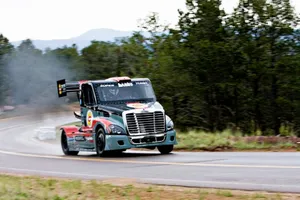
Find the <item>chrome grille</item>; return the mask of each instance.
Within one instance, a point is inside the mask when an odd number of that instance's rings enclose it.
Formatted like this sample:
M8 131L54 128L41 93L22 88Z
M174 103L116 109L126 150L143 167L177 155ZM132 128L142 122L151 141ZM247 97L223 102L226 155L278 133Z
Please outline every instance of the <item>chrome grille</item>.
M128 129L130 135L154 134L166 132L165 131L165 124L164 113L161 111L154 111L156 112L151 112L131 113L127 113L126 116L126 121Z

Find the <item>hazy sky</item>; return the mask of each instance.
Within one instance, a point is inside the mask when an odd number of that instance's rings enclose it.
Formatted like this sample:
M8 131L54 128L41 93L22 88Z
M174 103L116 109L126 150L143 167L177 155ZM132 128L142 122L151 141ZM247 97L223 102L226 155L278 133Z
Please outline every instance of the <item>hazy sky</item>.
M35 39L62 39L75 37L91 29L102 28L111 28L121 30L132 30L137 29L137 20L145 17L151 12L158 12L162 22L165 21L172 24L176 23L178 19L177 9L185 9L185 0L96 0L0 0L0 33L3 33L10 41L21 40L26 38ZM223 0L223 6L226 12L231 12L233 7L237 5L238 0ZM300 13L300 0L291 0L296 7L296 11Z

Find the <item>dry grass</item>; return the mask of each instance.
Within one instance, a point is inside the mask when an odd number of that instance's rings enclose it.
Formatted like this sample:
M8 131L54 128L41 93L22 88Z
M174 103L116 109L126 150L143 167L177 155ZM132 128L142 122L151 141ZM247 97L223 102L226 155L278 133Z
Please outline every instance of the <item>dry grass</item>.
M33 199L37 200L41 199L58 200L68 199L87 200L97 199L122 200L134 199L153 200L159 199L168 200L185 200L194 199L217 200L258 199L287 199L291 200L296 199L300 199L300 196L296 194L281 194L257 192L231 191L227 190L210 189L188 188L167 186L163 186L140 184L135 183L134 181L128 182L120 180L97 181L93 180L89 181L60 179L46 178L4 175L0 175L0 199Z

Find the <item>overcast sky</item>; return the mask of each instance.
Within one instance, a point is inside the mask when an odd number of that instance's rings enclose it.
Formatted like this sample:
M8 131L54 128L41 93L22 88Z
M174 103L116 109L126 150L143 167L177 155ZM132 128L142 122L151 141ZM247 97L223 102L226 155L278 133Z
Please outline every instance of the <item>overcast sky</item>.
M62 39L75 37L91 29L104 28L109 28L121 30L133 30L137 29L137 20L146 16L151 12L158 12L161 20L173 24L177 22L178 18L177 9L185 9L185 0L97 0L0 0L0 33L3 33L10 41L21 40L28 38L33 39ZM237 5L238 0L223 0L223 6L226 12L231 12L233 7ZM300 0L291 0L296 7L296 11L300 13Z

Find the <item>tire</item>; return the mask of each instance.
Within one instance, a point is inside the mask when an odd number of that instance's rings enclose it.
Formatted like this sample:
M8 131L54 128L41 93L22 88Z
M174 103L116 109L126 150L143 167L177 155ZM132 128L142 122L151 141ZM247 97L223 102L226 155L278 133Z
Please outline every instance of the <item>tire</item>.
M162 146L158 146L157 148L161 154L168 154L173 151L173 149L174 145L166 145Z
M79 151L70 151L68 145L67 141L67 137L64 130L63 130L61 134L61 146L62 150L65 155L78 155Z
M97 130L96 139L96 144L95 142L96 151L97 155L101 157L105 156L108 153L104 150L106 145L106 140L105 133L103 129L104 128L99 128L98 132Z

